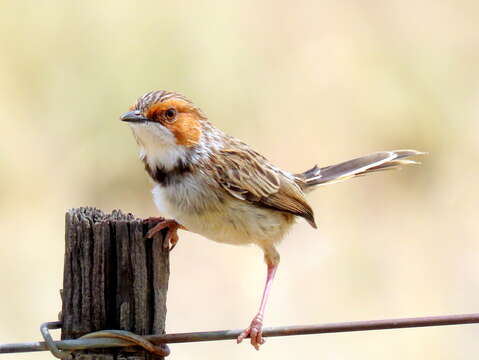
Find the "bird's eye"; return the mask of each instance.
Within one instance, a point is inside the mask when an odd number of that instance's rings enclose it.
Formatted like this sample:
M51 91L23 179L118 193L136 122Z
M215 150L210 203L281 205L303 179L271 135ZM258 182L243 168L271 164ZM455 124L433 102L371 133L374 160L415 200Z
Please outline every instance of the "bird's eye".
M165 118L168 122L173 122L175 120L176 116L176 110L172 108L166 110L164 114Z

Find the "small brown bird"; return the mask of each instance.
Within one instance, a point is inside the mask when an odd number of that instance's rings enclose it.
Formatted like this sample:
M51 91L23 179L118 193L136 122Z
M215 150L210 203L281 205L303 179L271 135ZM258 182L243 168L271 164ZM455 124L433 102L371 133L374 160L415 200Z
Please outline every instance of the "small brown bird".
M171 218L160 223L149 232L150 237L163 228L168 228L167 241L173 248L178 240L177 229L183 229L197 233L217 242L240 245L255 244L263 250L267 269L267 276L259 311L246 329L237 339L238 343L249 336L252 345L258 350L260 345L264 343L262 336L263 317L271 287L280 259L276 246L281 240L298 217L303 218L314 228L316 227L313 211L307 202L305 195L316 187L379 171L397 168L401 165L417 163L406 158L423 153L413 150L382 151L334 165L321 168L316 166L302 173L292 174L273 165L263 156L241 141L226 134L212 125L200 109L181 94L159 90L147 93L138 99L128 112L121 116L121 120L129 123L140 149L140 159L144 162L146 170L154 182L153 195L156 206L162 214Z

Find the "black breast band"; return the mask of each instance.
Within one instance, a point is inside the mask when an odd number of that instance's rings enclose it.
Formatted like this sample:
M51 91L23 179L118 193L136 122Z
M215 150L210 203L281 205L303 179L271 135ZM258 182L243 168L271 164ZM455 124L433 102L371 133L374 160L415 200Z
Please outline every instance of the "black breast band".
M159 184L163 186L167 186L178 182L182 180L185 175L192 172L192 169L190 165L188 165L181 161L179 161L173 169L167 170L161 166L157 166L153 168L149 165L146 158L144 157L145 169L153 180Z

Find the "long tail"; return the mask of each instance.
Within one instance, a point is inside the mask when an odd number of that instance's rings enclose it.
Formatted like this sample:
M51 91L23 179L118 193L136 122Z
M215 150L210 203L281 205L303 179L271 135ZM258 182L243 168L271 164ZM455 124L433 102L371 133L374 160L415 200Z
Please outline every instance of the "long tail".
M334 165L321 168L316 166L300 174L295 174L299 184L305 191L309 191L318 186L328 185L334 183L343 181L353 177L364 175L379 171L388 170L399 169L401 165L418 164L418 162L407 158L413 156L426 154L415 150L397 150L395 151L384 151L375 153L347 161Z

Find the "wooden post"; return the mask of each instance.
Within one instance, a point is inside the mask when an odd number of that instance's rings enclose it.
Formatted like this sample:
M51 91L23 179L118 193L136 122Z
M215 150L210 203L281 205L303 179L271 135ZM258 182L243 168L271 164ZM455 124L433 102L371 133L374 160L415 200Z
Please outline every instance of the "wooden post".
M163 334L165 330L166 301L169 273L169 259L168 250L163 247L164 236L157 236L153 239L146 239L146 233L153 225L117 210L108 215L95 208L79 208L68 211L66 215L66 225L64 275L62 298L62 339L72 339L97 330L112 329L128 330L139 335L154 334ZM114 348L102 350L80 351L73 353L73 359L90 360L99 359L117 360L163 359L133 347L134 352L127 352Z

